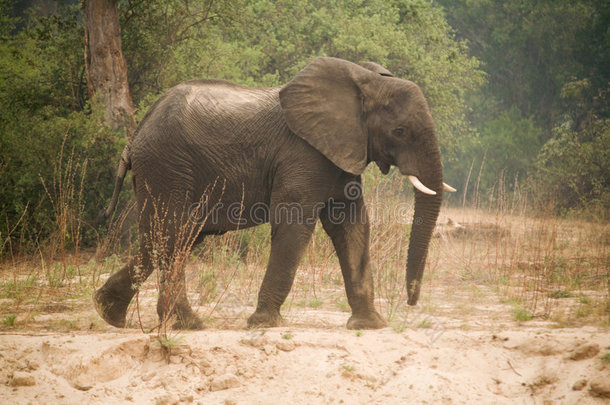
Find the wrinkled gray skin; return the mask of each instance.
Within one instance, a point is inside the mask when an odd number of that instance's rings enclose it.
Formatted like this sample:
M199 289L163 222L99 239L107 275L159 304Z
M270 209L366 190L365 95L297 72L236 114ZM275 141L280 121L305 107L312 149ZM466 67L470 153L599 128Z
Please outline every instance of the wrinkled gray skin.
M174 87L158 100L143 120L123 154L112 203L106 214L113 210L126 170L131 168L141 217L139 221L141 263L135 267L133 261L113 275L93 296L97 310L109 324L119 327L125 326L126 311L138 285L159 265L162 274L168 264L153 257L172 257L180 230L194 230L200 240L206 235L254 226L266 221L271 223L272 240L269 263L259 292L257 308L248 320L248 326L276 326L281 323L280 308L291 288L297 267L318 219L332 240L338 256L352 313L346 325L351 329L381 328L387 324L374 308L373 282L369 261L369 223L360 190L361 174L369 162L375 162L385 174L393 164L405 175L414 175L437 194L433 197L415 190L415 210L407 261L408 304L415 305L418 299L427 251L442 199L442 167L434 126L425 97L413 82L392 77L390 72L375 63L364 62L361 66L336 58L316 58L283 87L262 89L246 87L219 80L190 81ZM202 322L191 309L186 296L184 277L180 273L177 303L172 308L179 328L202 328ZM163 252L152 246L153 228L161 216L162 231L168 236ZM192 204L203 201L208 204L194 214L208 216L201 229L192 223ZM168 295L162 287L157 309L161 318L165 315L161 300ZM228 209L232 203L244 204L240 214Z

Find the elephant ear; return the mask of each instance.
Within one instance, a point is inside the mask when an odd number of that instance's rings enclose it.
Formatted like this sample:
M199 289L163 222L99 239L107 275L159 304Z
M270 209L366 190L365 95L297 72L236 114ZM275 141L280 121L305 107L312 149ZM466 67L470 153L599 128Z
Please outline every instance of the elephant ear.
M367 132L363 114L363 96L359 86L379 76L355 64L337 58L321 57L315 59L294 77L280 92L280 102L288 127L296 134L322 153L337 166L343 170L357 175L363 172L367 164Z
M362 61L357 64L367 69L382 76L391 77L395 76L388 70L382 66L374 62L366 61ZM384 175L388 174L390 169L390 165L384 162L376 161L376 163L380 170Z
M369 70L379 74L382 76L390 77L394 77L394 75L388 70L382 66L374 62L366 61L362 61L358 63L360 64L359 65Z

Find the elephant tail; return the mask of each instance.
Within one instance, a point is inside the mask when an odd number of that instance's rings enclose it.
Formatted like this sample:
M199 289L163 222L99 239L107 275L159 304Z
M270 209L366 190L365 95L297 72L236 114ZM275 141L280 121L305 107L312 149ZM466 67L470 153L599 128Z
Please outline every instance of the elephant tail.
M117 204L119 196L125 176L126 176L127 171L131 169L131 160L130 147L129 142L125 147L121 155L120 161L118 166L117 175L115 181L114 189L111 201L109 205L106 209L101 210L98 215L95 222L99 224L100 223L104 222L105 219L108 218L115 208Z

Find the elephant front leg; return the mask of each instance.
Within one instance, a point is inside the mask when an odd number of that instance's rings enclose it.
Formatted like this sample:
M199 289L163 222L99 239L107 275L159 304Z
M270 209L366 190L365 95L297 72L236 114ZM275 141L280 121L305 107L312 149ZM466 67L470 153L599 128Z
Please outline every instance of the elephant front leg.
M369 260L369 224L365 206L361 197L353 201L332 203L328 205L320 217L325 230L331 238L338 256L345 285L348 302L352 310L352 314L347 323L347 329L376 329L384 327L388 324L374 308L374 286Z
M266 272L259 293L256 311L247 320L248 327L270 327L281 326L282 318L280 314L280 308L289 293L293 283L297 267L313 232L314 225L310 224L291 223L282 224L272 224L272 239L270 257Z

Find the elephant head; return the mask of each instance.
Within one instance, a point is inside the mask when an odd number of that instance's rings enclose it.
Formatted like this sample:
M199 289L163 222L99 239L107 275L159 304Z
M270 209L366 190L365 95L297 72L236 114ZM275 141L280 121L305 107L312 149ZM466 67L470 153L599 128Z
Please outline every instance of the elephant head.
M415 209L408 253L406 275L409 305L415 305L418 299L429 243L440 209L443 187L441 158L434 125L426 100L418 86L409 81L392 77L391 73L379 65L365 62L360 66L340 59L324 57L315 59L293 78L280 92L280 101L287 125L296 134L322 153L337 166L347 172L358 175L363 172L368 163L375 161L385 175L393 164L415 185Z

